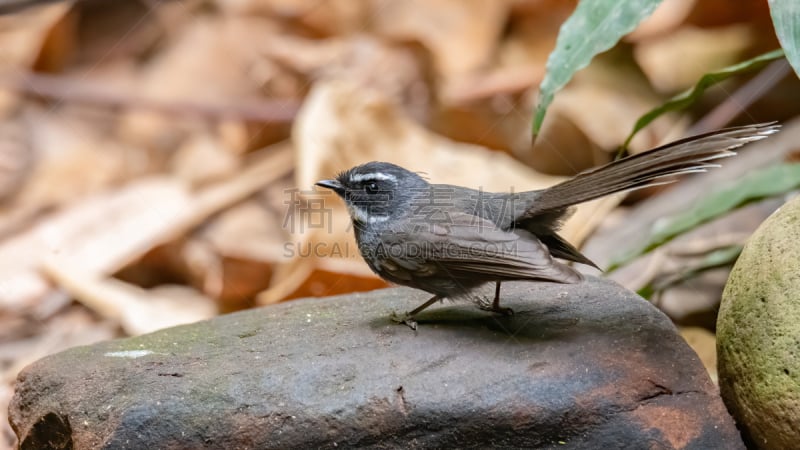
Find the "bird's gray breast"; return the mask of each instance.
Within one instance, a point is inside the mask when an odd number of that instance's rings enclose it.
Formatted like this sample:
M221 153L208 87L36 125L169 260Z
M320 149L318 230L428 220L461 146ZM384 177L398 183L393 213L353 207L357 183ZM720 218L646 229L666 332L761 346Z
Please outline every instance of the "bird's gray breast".
M370 269L380 277L393 283L415 287L414 278L419 275L419 262L408 256L407 247L414 245L407 234L393 232L391 227L372 224L360 229L355 227L355 236L360 253Z

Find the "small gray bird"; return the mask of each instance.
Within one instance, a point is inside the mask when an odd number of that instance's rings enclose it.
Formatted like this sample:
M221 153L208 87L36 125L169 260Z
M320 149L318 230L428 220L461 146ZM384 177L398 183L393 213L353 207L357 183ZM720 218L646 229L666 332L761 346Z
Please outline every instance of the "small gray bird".
M560 260L570 261L598 267L557 233L569 213L570 206L618 192L674 182L672 175L704 171L717 165L711 161L736 154L732 150L750 142L760 140L777 131L779 124L767 123L726 129L684 139L583 172L568 180L546 189L515 193L490 193L459 186L430 183L418 174L387 162L369 162L340 173L335 179L318 181L316 185L331 189L344 200L353 222L356 240L362 256L373 271L386 281L423 290L433 294L432 298L412 311L394 319L416 329L415 315L439 300L466 298L476 302L483 309L509 314L511 310L500 306L500 284L507 280L526 280L575 284L583 279L580 273ZM475 295L476 288L488 282L496 282L494 300L490 303Z

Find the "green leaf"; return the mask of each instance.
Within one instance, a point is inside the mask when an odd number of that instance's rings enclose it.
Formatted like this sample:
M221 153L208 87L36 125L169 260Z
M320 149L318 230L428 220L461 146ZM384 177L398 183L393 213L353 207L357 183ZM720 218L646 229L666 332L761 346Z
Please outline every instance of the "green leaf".
M761 68L767 63L785 56L783 50L777 49L745 61L702 76L695 86L684 92L673 97L663 104L651 110L638 119L622 147L623 152L627 148L631 141L638 132L658 117L668 112L683 109L689 106L695 101L710 87L734 75Z
M662 280L651 282L639 289L637 293L644 298L650 300L655 294L665 290L670 287L689 280L698 276L707 271L722 267L730 266L738 259L743 247L736 244L715 249L706 254L702 260L689 267Z
M797 0L769 0L770 11L776 33L788 60L798 77L800 77L800 2Z
M587 66L594 56L613 47L621 37L630 32L643 20L652 13L662 0L581 0L576 9L560 29L555 48L549 56L546 68L546 73L541 83L538 102L534 116L533 129L534 137L538 134L547 109L553 99L554 94L570 81L575 72Z
M707 195L699 199L690 208L672 216L664 217L653 224L643 245L625 254L612 258L608 272L615 270L644 254L662 245L675 237L700 225L710 221L734 209L750 202L785 193L800 187L800 163L785 163L764 168L750 173L732 183L710 191Z

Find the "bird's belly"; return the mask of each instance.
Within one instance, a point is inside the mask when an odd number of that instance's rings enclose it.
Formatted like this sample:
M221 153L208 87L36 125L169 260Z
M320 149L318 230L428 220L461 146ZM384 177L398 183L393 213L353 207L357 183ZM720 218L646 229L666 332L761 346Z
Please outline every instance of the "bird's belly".
M418 252L413 255L405 251L405 245L383 245L379 239L374 238L363 238L357 233L356 240L362 257L373 272L383 279L392 283L419 289L435 294L449 297L462 295L477 284L472 280L458 280L449 275L434 264L425 260Z

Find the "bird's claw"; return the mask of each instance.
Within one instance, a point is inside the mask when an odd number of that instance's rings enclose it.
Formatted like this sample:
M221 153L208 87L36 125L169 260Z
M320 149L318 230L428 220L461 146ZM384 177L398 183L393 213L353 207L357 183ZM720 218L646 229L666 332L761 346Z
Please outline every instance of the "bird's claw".
M480 309L500 314L506 316L513 316L514 312L512 308L506 307L502 307L493 302L494 303L484 302L479 302L478 305Z
M391 315L391 320L399 324L404 324L411 328L411 329L416 331L417 327L417 323L412 316L407 313L399 314L392 312Z
M494 307L490 308L490 311L506 316L513 316L514 312L512 308L508 307L502 307L496 306L498 307Z
M514 316L514 309L508 308L490 303L486 303L479 303L478 306L481 309L485 311L490 311L494 313L501 314L505 316Z

